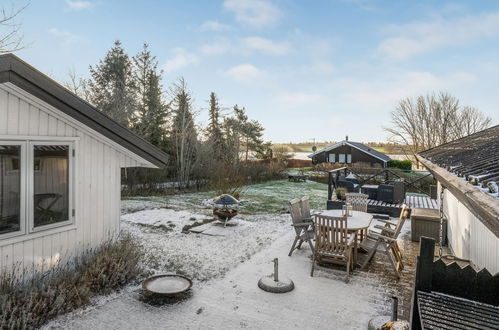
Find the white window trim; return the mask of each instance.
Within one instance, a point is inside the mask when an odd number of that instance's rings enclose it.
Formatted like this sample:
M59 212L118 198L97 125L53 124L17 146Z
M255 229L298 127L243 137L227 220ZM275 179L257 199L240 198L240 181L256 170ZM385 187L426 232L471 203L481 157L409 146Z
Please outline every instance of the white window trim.
M21 172L20 179L20 212L19 216L20 220L20 230L18 231L0 234L0 239L7 239L27 234L26 233L26 205L27 197L26 193L27 181L26 175L27 171L26 167L27 163L21 160L26 159L27 153L26 141L14 140L0 140L0 145L17 145L21 147L20 157L19 164Z
M34 171L32 170L28 171L28 190L27 196L29 196L28 207L29 212L27 218L29 233L33 233L55 228L74 224L74 218L72 210L74 209L74 191L73 187L74 177L74 159L73 155L74 145L72 142L61 142L45 141L41 142L37 141L30 141L28 144L29 155L27 160L29 169L34 169L34 158L33 147L39 145L45 146L43 145L58 146L56 145L68 146L68 220L62 221L47 225L36 227L34 225Z
M11 242L23 241L29 239L60 231L71 230L76 228L76 217L75 213L76 195L76 150L77 139L69 137L68 138L54 137L55 138L46 137L40 140L36 139L15 139L0 139L0 144L21 146L21 158L20 162L21 174L21 189L20 230L15 232L0 234L0 247ZM64 221L34 228L34 197L33 193L34 187L34 171L30 170L34 168L33 145L65 145L69 146L68 165L68 209L69 219Z
M345 163L346 161L346 154L340 153L338 159L339 157L338 162L341 163Z

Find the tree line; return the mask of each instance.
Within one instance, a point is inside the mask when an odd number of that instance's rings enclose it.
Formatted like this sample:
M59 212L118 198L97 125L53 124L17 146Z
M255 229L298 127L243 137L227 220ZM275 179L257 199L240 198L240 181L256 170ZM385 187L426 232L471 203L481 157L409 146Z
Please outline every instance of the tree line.
M237 166L241 160L248 160L252 152L262 159L271 156L270 144L263 141L264 127L257 121L249 118L244 107L234 105L228 114L223 114L217 94L213 91L209 96L208 105L209 119L207 127L202 127L195 122L197 112L194 108L192 95L184 78L179 78L166 91L162 85L163 71L158 68L158 62L146 43L140 52L132 57L126 53L120 41L115 41L114 45L97 65L89 67L90 79L78 78L74 72L70 73L66 87L124 126L132 130L170 155L170 165L167 170L177 181L181 188L189 186L192 178L199 178L209 168L227 168Z

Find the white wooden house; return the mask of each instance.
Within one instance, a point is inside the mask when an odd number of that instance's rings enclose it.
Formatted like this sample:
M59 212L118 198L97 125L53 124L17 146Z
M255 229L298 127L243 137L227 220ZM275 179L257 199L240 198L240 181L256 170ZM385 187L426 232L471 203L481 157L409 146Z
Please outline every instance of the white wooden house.
M478 269L486 268L491 274L499 273L499 196L497 192L497 186L499 182L499 126L495 126L485 130L420 153L417 158L437 179L439 192L443 192L443 213L448 222L447 227L449 246L455 256L471 261Z
M15 265L28 271L35 269L47 269L60 260L64 260L89 248L95 247L120 231L120 169L127 167L160 167L166 164L168 156L66 89L15 56L8 54L0 56L0 269L5 270Z

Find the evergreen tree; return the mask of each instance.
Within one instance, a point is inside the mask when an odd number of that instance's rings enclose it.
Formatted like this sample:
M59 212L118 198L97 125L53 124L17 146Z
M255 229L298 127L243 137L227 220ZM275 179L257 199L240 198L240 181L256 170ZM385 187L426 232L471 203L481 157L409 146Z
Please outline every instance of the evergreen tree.
M264 144L262 138L264 129L258 121L254 120L249 120L248 116L246 115L245 108L239 108L236 104L233 108L233 116L226 118L224 122L224 130L226 141L226 150L233 156L229 157L237 162L240 160L240 152L244 150L245 160L248 160L249 151L255 151L259 153L263 152Z
M147 44L143 44L143 49L140 53L133 57L134 71L133 70L137 93L137 102L136 121L133 127L135 131L157 147L163 145L165 134L165 124L168 107L163 101L162 96L161 77L162 71L158 71L158 63L155 57L151 55Z
M175 168L177 175L177 179L180 188L188 187L190 181L190 177L195 163L197 144L197 132L195 127L194 118L192 110L192 98L188 90L184 79L180 78L178 82L173 85L172 92L173 96L172 107L172 124L169 139L170 139L171 153L174 159Z
M91 78L88 85L89 91L89 101L99 109L120 123L125 126L133 125L135 119L134 115L135 109L135 92L136 88L132 73L132 63L122 47L121 43L118 39L114 44L114 46L99 63L95 68L90 65L90 70Z
M215 93L213 91L210 95L210 99L209 101L210 105L209 114L209 124L207 128L208 137L208 141L211 146L213 150L213 155L216 160L221 160L223 155L224 141L220 121L220 108L218 103L218 99Z

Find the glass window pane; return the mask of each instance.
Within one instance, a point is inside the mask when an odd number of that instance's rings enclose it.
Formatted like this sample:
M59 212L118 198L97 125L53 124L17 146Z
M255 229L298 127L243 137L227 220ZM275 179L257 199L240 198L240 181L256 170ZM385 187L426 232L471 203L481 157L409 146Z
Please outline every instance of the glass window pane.
M20 164L21 146L15 146L1 145L0 148L0 234L18 231L20 230L20 213L21 175Z
M339 154L339 162L341 163L345 163L345 154Z
M55 146L43 145L36 145L33 147L34 157L34 226L36 227L53 224L59 222L69 220L69 146L53 145Z

